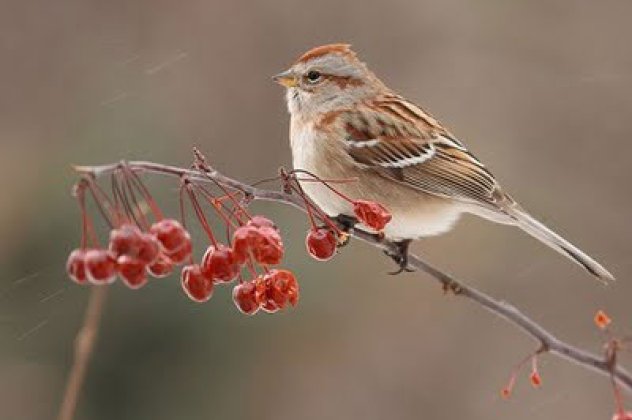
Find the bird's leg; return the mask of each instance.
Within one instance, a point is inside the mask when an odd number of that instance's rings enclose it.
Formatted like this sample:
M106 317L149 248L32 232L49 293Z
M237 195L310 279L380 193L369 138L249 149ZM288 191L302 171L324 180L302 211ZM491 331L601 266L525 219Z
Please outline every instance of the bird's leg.
M410 239L406 239L398 242L394 242L396 249L384 251L387 255L393 259L398 265L399 269L393 272L388 273L394 276L403 272L412 272L415 270L408 268L409 247L412 240Z

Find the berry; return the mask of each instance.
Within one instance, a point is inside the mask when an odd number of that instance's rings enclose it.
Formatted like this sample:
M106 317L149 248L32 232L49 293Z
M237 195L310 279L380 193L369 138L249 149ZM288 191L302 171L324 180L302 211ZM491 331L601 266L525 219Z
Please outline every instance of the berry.
M309 231L306 238L306 246L309 253L314 259L321 261L326 261L330 259L334 256L336 250L337 242L333 232L329 229L322 227L320 228L314 228Z
M148 233L144 233L141 237L140 246L138 250L137 257L147 265L154 263L158 258L161 251L161 244L154 235Z
M609 326L612 321L612 319L602 310L597 311L597 312L594 317L594 321L597 326L601 329L605 329Z
M151 226L149 232L155 235L155 236L162 245L166 253L175 253L187 246L190 241L190 237L188 233L180 223L174 219L162 219Z
M168 276L173 270L173 264L171 260L164 254L160 253L157 258L155 262L147 267L148 273L157 278L162 278Z
M69 276L72 280L79 284L85 284L87 280L85 266L85 256L86 252L82 249L74 249L70 254L67 260L66 269Z
M240 271L240 264L235 261L234 253L232 249L220 243L217 248L211 245L206 251L201 264L203 274L215 282L231 282L236 278Z
M284 308L288 302L294 307L298 302L299 296L299 288L296 279L292 273L286 270L276 270L271 271L261 278L256 280L264 285L265 289L262 299L262 308L267 312L272 313Z
M115 280L116 274L116 261L112 253L104 249L91 249L86 251L85 258L85 268L87 277L89 281L95 284L106 284L111 283Z
M612 418L612 420L632 420L632 412L625 412L621 411L617 413L615 413L615 414Z
M213 284L212 280L205 276L202 272L200 265L196 264L192 264L184 267L181 274L181 282L183 289L190 299L196 302L205 302L209 300L213 293Z
M145 285L147 282L146 264L141 260L128 255L122 255L117 260L117 267L118 273L124 283L131 289L137 289Z
M165 250L165 254L171 261L171 262L177 265L186 262L189 257L191 256L192 252L192 243L189 234L185 231L185 238L184 245L178 250L174 252L166 252Z
M258 311L261 305L261 296L257 290L257 286L254 281L252 282L244 282L235 286L232 294L234 303L241 312L248 315L253 315Z
M278 264L282 259L284 251L282 241L278 232L273 227L263 227L259 228L252 226L242 226L235 231L233 238L233 248L236 260L242 264L245 260L250 252L258 263L270 265Z
M270 265L279 264L283 258L284 250L282 240L277 230L269 227L259 228L259 235L252 249L253 256L258 263Z
M239 263L243 263L247 260L253 239L256 235L257 228L250 226L242 226L235 230L233 235L232 246L235 258Z
M541 386L542 382L540 374L537 371L533 371L530 375L530 381L533 387L537 388Z
M388 210L380 204L376 202L364 200L357 200L353 202L353 208L355 216L365 225L377 231L381 231L391 219L393 217Z
M116 229L112 230L110 233L109 249L114 255L116 257L123 255L137 256L143 240L143 234L137 226L132 224L125 224Z

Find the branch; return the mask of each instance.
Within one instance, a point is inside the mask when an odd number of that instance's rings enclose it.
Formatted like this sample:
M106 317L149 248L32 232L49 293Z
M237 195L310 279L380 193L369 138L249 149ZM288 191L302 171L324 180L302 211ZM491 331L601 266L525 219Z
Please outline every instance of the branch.
M425 272L439 282L445 290L474 301L494 314L517 326L540 344L539 353L547 352L560 358L573 362L577 365L614 379L630 392L632 392L632 376L628 371L612 362L606 355L597 355L572 345L560 339L514 306L506 302L495 299L449 274L442 271L415 255L410 255L408 263L410 268ZM217 182L223 185L242 192L254 200L280 202L306 212L305 202L299 197L285 192L254 187L224 175L211 167L205 166L204 171L187 169L143 161L134 161L100 166L83 166L75 167L76 171L84 175L96 177L110 173L126 165L134 171L156 173L182 177L201 182ZM352 229L351 235L379 249L386 251L397 251L396 245L380 236L358 229Z
M84 317L83 326L77 334L75 340L74 358L73 363L68 379L62 402L58 416L58 420L73 420L79 396L86 374L88 364L94 348L98 333L100 321L103 313L103 308L107 295L108 288L95 286L90 293L90 299Z

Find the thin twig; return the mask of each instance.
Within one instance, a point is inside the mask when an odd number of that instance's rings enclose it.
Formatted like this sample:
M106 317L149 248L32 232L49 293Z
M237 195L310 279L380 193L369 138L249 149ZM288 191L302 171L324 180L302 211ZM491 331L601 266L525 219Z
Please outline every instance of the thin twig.
M494 314L517 326L539 343L543 353L546 352L608 377L613 376L627 391L632 392L632 375L624 368L610 363L606 356L594 354L563 341L511 304L494 298L442 271L415 255L410 255L408 262L410 268L425 272L431 276L443 286L444 290L450 291L459 296L465 297L487 309ZM132 170L171 175L179 177L186 175L190 181L213 182L241 191L256 200L279 202L290 205L303 211L307 211L304 201L298 196L279 191L257 188L226 176L214 169L209 167L203 172L150 162L136 161L127 163ZM354 228L350 233L355 237L385 251L396 251L396 244L377 235ZM120 164L89 167L85 166L75 168L79 173L92 175L96 177L109 173L118 168Z
M58 416L58 420L71 420L73 419L79 397L86 374L89 361L91 357L98 334L99 327L104 305L109 288L102 286L93 286L91 291L88 305L85 314L83 324L75 339L74 356L73 363L68 378L64 395Z

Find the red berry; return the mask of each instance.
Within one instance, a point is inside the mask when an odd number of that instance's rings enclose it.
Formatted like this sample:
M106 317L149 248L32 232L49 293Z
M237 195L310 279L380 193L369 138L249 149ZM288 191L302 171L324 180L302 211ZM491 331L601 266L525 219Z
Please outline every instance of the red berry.
M336 251L337 241L335 236L331 230L323 227L319 228L314 228L309 231L306 240L306 246L309 253L314 259L321 261L326 261L332 258Z
M252 249L253 256L258 263L272 265L279 264L283 258L284 250L283 244L280 235L274 228L266 227L259 228L260 235Z
M272 313L284 308L288 302L294 307L298 302L299 296L299 287L295 277L292 273L286 270L277 270L275 269L266 274L261 280L257 279L257 281L262 282L265 286L265 293L262 299L262 309Z
M202 271L206 276L216 282L232 282L237 276L241 269L240 264L235 261L234 253L232 249L220 243L216 249L212 244L206 251L201 263Z
M131 289L137 289L145 285L147 282L146 264L142 260L126 255L122 255L117 260L117 268L119 275L124 283Z
M247 259L253 239L256 234L257 228L250 226L242 226L235 230L233 237L232 246L233 250L235 259L240 263L244 263Z
M615 414L612 418L612 420L632 420L632 412L625 412L621 411L617 413L615 413Z
M85 257L86 251L82 249L74 249L70 254L67 260L66 269L69 276L72 280L79 284L85 284L87 280L85 268Z
M380 204L376 202L364 200L357 200L353 202L355 216L365 225L377 231L381 231L391 219L393 217L388 210Z
M183 289L190 299L196 302L205 302L209 300L213 293L213 284L212 280L205 276L202 272L201 267L197 264L192 264L184 267L181 274L181 282Z
M142 261L147 265L154 263L158 258L161 251L161 244L154 235L148 233L144 233L141 237L140 246L137 254L138 258Z
M275 224L269 219L263 216L259 215L255 215L248 221L247 225L252 226L256 228L266 227L273 228L276 230L278 230Z
M174 219L162 219L151 226L149 231L156 236L158 240L163 246L167 253L175 253L187 245L190 241L190 237L188 233L178 221Z
M182 247L178 250L174 252L166 252L165 250L165 255L175 264L182 264L188 260L192 253L192 243L189 234L185 232L186 234L186 238Z
M261 305L260 296L257 290L257 286L254 281L252 282L247 282L241 283L235 286L232 294L234 303L241 312L248 315L253 315L258 311Z
M125 224L120 227L111 231L110 233L109 250L117 257L124 255L136 256L137 255L142 243L142 233L136 225L130 224Z
M113 255L109 251L102 249L91 249L86 251L85 258L85 264L86 274L89 281L95 284L104 284L111 283L115 280L116 274L116 261Z
M238 228L233 235L233 249L235 253L235 259L242 264L250 253L258 263L262 264L271 265L278 264L282 259L284 251L282 240L277 230L271 227L256 227L246 225Z
M154 277L158 278L162 278L168 276L173 270L173 264L171 260L164 254L160 253L158 257L155 262L147 267L148 273Z

